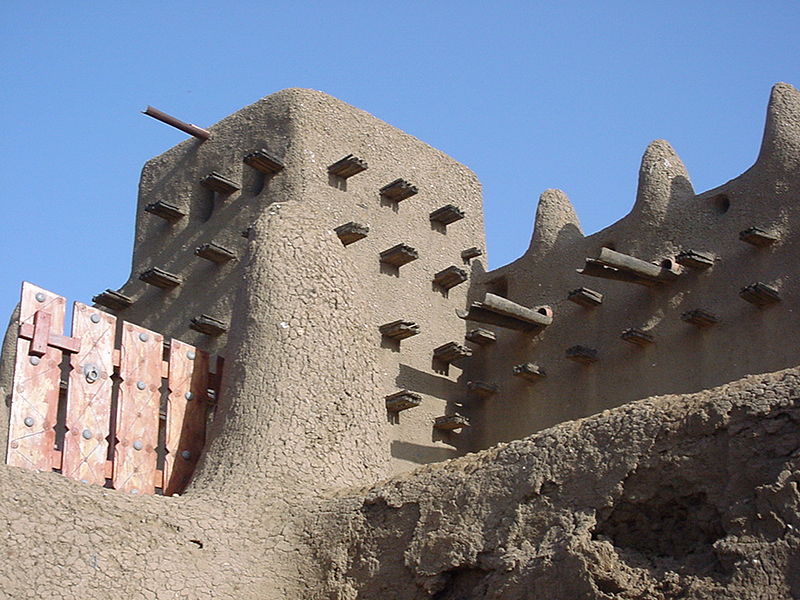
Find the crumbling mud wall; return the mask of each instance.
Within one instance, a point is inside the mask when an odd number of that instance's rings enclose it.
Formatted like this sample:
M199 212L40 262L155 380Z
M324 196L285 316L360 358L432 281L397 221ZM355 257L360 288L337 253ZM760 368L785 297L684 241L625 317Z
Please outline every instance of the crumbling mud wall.
M416 471L324 502L305 528L315 532L312 543L327 575L324 598L460 599L701 599L800 598L800 439L800 372L793 369L771 375L757 376L693 395L660 397L634 403L585 419L562 424L527 438Z
M715 189L696 194L683 163L667 141L654 141L642 158L636 202L630 214L604 230L585 237L566 193L548 189L540 198L530 248L519 260L486 274L474 284L525 306L550 305L554 312L553 323L537 336L496 328L497 343L478 349L465 367L468 376L496 386L496 393L488 399L476 394L465 401L464 410L474 427L459 439L462 449L475 449L522 437L536 430L655 394L695 392L751 374L774 371L800 364L797 345L791 341L800 337L800 277L798 270L800 211L800 92L788 84L777 84L772 91L761 150L755 163L747 172ZM591 260L600 256L602 247L658 265L666 260L671 269L655 269L666 277L661 282L644 279L622 281L580 274L578 270L630 277L631 271L614 271ZM532 382L514 375L513 366L532 362L546 375ZM579 289L587 288L602 295L602 304L594 303ZM744 288L760 283L757 293L745 293L749 302L739 295Z

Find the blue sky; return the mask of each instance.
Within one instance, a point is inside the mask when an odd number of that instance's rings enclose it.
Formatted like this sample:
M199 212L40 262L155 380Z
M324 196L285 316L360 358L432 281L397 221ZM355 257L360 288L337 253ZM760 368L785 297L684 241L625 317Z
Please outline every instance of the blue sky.
M129 274L138 177L143 162L185 139L183 134L139 114L149 104L205 127L259 98L286 87L318 88L353 104L439 148L471 167L483 182L489 256L493 269L517 258L528 246L538 194L549 186L564 189L575 204L587 234L598 230L625 215L633 204L639 160L648 142L661 137L670 141L686 163L697 191L718 186L749 167L757 155L770 86L780 80L800 86L800 3L796 1L550 2L358 2L142 1L125 3L42 0L35 3L6 0L0 8L0 58L4 83L0 91L0 179L4 195L0 234L0 317L4 322L17 300L20 281L26 279L75 300L88 301L97 292L122 285Z

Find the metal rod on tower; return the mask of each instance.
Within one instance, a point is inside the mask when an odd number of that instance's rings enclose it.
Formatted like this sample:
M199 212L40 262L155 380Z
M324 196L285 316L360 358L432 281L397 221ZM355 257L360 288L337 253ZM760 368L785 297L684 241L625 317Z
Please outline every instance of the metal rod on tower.
M149 105L142 113L176 128L192 136L205 141L211 137L211 133L207 130L199 127L193 124L184 122Z

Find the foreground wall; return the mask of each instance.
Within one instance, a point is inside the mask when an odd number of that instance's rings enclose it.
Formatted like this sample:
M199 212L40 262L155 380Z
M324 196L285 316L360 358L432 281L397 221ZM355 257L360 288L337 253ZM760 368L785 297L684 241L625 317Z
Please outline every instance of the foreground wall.
M525 439L418 471L324 503L309 527L315 533L312 542L327 571L326 595L331 598L455 599L676 599L800 598L800 444L800 372L791 370L773 375L755 377L691 396L670 396L632 403L581 421L562 424Z
M0 573L1 597L88 598L356 599L611 599L786 599L800 596L800 440L800 371L794 369L771 375L757 376L696 395L663 397L637 402L473 455L425 467L366 488L334 490L322 497L262 494L256 477L253 487L230 485L223 496L199 486L184 497L134 497L75 482L59 476L0 466L0 547L5 561Z

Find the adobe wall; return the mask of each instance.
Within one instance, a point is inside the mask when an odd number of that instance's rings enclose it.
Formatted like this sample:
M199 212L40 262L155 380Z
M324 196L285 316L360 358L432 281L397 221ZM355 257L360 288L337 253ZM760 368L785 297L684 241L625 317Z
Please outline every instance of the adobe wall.
M480 187L473 173L442 153L359 110L319 92L293 89L263 99L216 124L208 141L189 140L148 162L142 171L131 277L119 291L133 301L118 316L227 356L229 334L209 335L191 329L191 319L206 314L232 327L234 297L243 293L244 319L264 327L287 329L264 345L231 346L243 364L264 365L264 378L277 382L270 399L298 383L288 372L276 378L272 369L289 355L317 365L330 381L307 391L322 403L344 393L355 420L367 401L363 421L385 448L371 455L381 465L388 451L395 471L450 457L653 394L697 391L752 373L773 371L799 362L794 344L777 342L797 337L796 211L793 200L799 193L798 91L784 83L773 88L761 154L751 170L715 190L696 195L687 172L669 143L654 141L643 157L636 203L628 217L587 238L565 193L549 189L541 197L529 252L512 264L485 274L483 257L462 260L462 250L484 246ZM434 359L433 349L447 342L464 343L464 333L476 325L459 321L454 312L489 291L528 307L546 303L555 309L554 323L537 336L484 326L497 334L496 344L469 344L474 356L450 366ZM602 246L655 263L690 249L711 257L714 266L705 270L686 268L676 280L649 287L577 274L585 259L597 256ZM779 291L781 302L757 309L737 296L741 287L760 281ZM403 388L422 395L421 406L398 413L385 411L384 397ZM345 179L332 177L327 167L350 153L369 163L367 170ZM415 322L421 333L398 342L381 336L377 326L399 319ZM401 242L413 247L420 257L397 268L378 261L381 252ZM436 417L458 411L471 418L472 427L459 433L440 432L431 426ZM448 267L463 268L471 279L445 292L432 282L436 273ZM146 284L138 276L154 266L176 275L181 284L168 290ZM243 162L245 155L264 148L283 166L268 175ZM399 203L382 196L379 189L401 177L419 190ZM756 225L778 237L769 247L755 247L739 240L739 232ZM358 356L359 381L350 381L322 357ZM568 292L584 286L603 294L603 304L588 308L567 301ZM367 236L345 246L333 230L348 221L367 226ZM220 264L198 257L194 249L211 242L230 251L234 258ZM447 204L457 205L467 216L447 226L431 221L430 213ZM682 320L682 314L698 308L715 315L720 322L703 330ZM575 344L596 350L599 361L589 365L572 363L564 353ZM247 244L268 244L266 264L246 271ZM534 362L547 376L533 383L512 375L514 365ZM200 181L214 171L240 189L216 194ZM286 292L282 312L260 301L261 292L247 287ZM157 203L169 203L184 216L170 222L145 210ZM642 347L620 340L621 331L637 327L653 342ZM467 391L469 381L482 381L498 389L489 399ZM291 204L294 223L268 218L273 207ZM311 262L305 244L317 234L329 240ZM318 284L337 277L348 283L322 294ZM303 316L298 309L320 304L319 316ZM252 227L260 218L263 230L257 237ZM346 299L353 316L344 320ZM340 331L336 340L323 330Z
M241 489L231 491L224 503L205 497L131 496L96 486L84 485L55 473L40 473L0 464L0 550L3 554L3 566L0 570L0 599L46 598L56 600L128 598L132 600L169 600L203 598L229 600L281 600L306 598L304 578L314 578L315 568L296 524L305 510L300 499L289 504Z
M465 366L470 377L497 385L499 391L490 399L472 398L463 409L474 425L461 439L464 449L485 448L497 442L517 439L534 431L655 394L696 392L754 373L774 371L800 363L800 352L795 340L800 339L800 274L798 270L800 209L800 93L788 84L777 84L771 93L762 148L755 164L742 175L713 190L696 195L681 160L667 142L657 140L648 147L641 164L636 202L629 215L598 233L585 237L569 198L557 189L541 194L530 248L519 260L486 274L474 283L485 291L496 292L524 306L551 305L555 314L553 324L537 336L496 328L498 343L481 348ZM712 256L714 265L705 270L686 268L677 279L651 287L579 274L587 258L596 258L603 246L656 264L689 249ZM739 298L741 288L760 281L779 290L780 302L762 309ZM759 247L740 241L739 233L754 226L767 230L779 238L771 246ZM569 292L583 286L603 294L600 306L584 307L567 300ZM699 308L718 316L719 323L703 329L682 320L683 313ZM512 375L514 364L535 362L547 375L533 383ZM597 363L581 364L568 360L565 352L575 344L597 350ZM635 327L652 336L652 342L642 347L622 340L621 333Z
M253 389L275 399L299 381L281 362L297 359L296 373L305 373L312 362L329 379L303 392L321 405L346 396L347 410L381 449L370 449L367 472L390 459L394 472L445 459L652 394L699 391L750 373L773 371L799 362L794 344L779 342L797 337L796 211L793 200L798 194L798 91L785 83L773 89L761 153L754 167L722 187L697 195L679 158L666 141L653 142L643 157L636 203L628 217L586 238L567 196L557 189L542 194L529 251L512 264L485 274L485 256L462 260L462 250L484 246L480 185L472 172L438 151L359 110L322 93L308 90L285 90L256 102L213 126L210 141L188 140L147 163L142 171L131 277L119 291L133 301L118 316L240 361L239 373L250 363L271 384ZM689 249L710 255L714 265L705 271L687 268L676 280L650 287L584 276L575 271L604 246L655 263ZM454 313L489 291L528 307L548 303L555 311L554 323L537 336L459 320ZM204 313L235 329L234 301L241 293L244 323L283 330L266 344L242 343L250 333L240 325L240 340L229 347L227 332L210 336L191 329L191 319ZM478 325L495 332L498 342L482 346L468 342L474 356L449 365L433 359L433 349L449 341L464 344L464 333ZM738 298L739 289L757 281L778 289L782 302L759 309ZM385 410L384 397L405 388L422 396L421 406L397 414ZM330 176L327 167L350 153L369 163L367 170L345 179ZM421 333L398 342L381 336L377 326L399 319L415 322ZM379 262L380 253L400 242L413 247L420 257L397 268ZM180 277L179 285L168 290L145 284L138 275L154 266ZM248 153L264 148L284 167L267 175L242 161ZM470 279L446 292L432 283L436 273L448 267L464 268ZM467 415L473 426L458 433L433 429L434 418L456 412ZM770 247L755 247L739 240L739 232L757 225L779 238ZM381 195L380 188L401 177L419 191L397 203ZM569 291L587 286L603 295L603 305L587 308L566 300ZM195 249L210 241L230 251L235 258L219 264L196 256ZM698 307L719 317L719 323L703 330L681 320L681 315ZM333 230L349 221L368 226L367 236L345 246ZM448 203L458 206L467 216L447 226L432 221L429 214ZM564 353L575 344L596 350L599 360L589 365L572 363ZM200 182L213 170L241 189L215 194ZM533 383L512 375L513 366L529 362L537 364L547 376ZM183 216L171 222L144 210L156 202L172 204ZM619 339L622 330L638 328L654 342L641 348ZM482 381L498 389L489 399L467 391L469 381ZM351 381L335 364L340 355L353 358L358 376ZM248 272L245 264L252 244L271 246L254 254L263 263ZM261 301L266 289L285 294L280 308ZM272 218L273 208L298 203L279 219ZM320 291L330 277L340 282L324 294ZM308 240L321 244L310 260ZM319 315L303 314L316 305ZM5 351L4 366L14 362Z
M235 489L251 489L264 496L314 496L332 487L371 481L389 474L391 432L382 401L381 386L375 367L381 356L369 318L369 305L359 293L356 263L331 232L320 226L315 214L300 202L275 203L254 224L241 293L237 295L221 394L205 454L191 487L193 492L224 499Z
M270 177L243 164L242 159L247 152L266 146L278 159L288 163L294 162L300 150L288 143L293 134L291 115L291 92L265 98L215 124L213 138L205 142L191 138L145 164L140 179L131 274L128 280L118 291L134 301L130 307L115 312L121 317L218 353L224 349L227 335L211 336L190 329L191 319L201 314L212 316L229 326L233 298L242 278L243 259L248 241L242 234L269 203L291 196L291 173L287 170ZM170 290L146 284L139 279L140 274L153 267L160 268L181 278L182 283ZM213 171L236 182L242 189L231 194L218 194L200 184L201 179ZM231 251L236 257L220 264L196 256L194 249L210 241ZM185 215L173 222L145 211L147 206L159 202L171 204Z
M288 290L282 312L260 301L258 310L246 301L247 319L269 328L286 328L264 345L249 345L246 358L255 367L277 364L289 354L319 365L321 381L309 393L321 404L336 396L324 378L332 382L350 377L334 365L317 361L330 353L360 356L358 371L369 384L354 379L346 389L353 407L380 411L383 424L370 424L379 433L397 471L456 455L448 435L437 435L431 423L464 397L459 368L433 362L433 349L450 341L463 342L466 325L454 313L467 304L468 281L446 291L432 281L437 273L450 267L483 273L482 257L467 261L460 255L465 248L484 247L481 187L471 171L435 149L357 109L320 92L296 89L279 92L243 109L210 128L213 137L207 141L189 140L148 162L142 171L131 277L118 291L134 300L118 316L229 357L228 333L213 337L190 329L190 319L204 313L230 325L237 289L255 302L257 295ZM260 273L245 274L248 241L240 234L260 219L264 229L248 243L266 245ZM384 397L406 388L422 395L422 405L397 415L386 411ZM264 175L242 161L248 153L264 148L285 166L276 174ZM421 333L398 342L381 336L378 326L400 319L417 323ZM331 177L327 168L350 153L367 162L367 170L347 178ZM397 268L380 262L380 253L402 242L416 250L419 258ZM181 277L182 283L170 290L144 284L138 276L154 266ZM237 257L220 265L194 255L195 248L211 241L232 251ZM242 188L230 194L214 194L199 182L213 170ZM416 194L396 203L378 191L400 177L417 188ZM344 246L333 230L349 221L365 225L370 229L364 238ZM174 205L187 215L172 223L144 210L158 201ZM463 211L464 218L445 226L431 219L429 214L450 203ZM330 242L311 262L305 244L324 235ZM293 221L282 219L274 232L269 212L280 204ZM340 290L330 289L328 282L341 276L349 282ZM348 315L340 303L350 301L359 305L359 312ZM313 304L321 306L319 319L304 314ZM337 339L325 334L324 329L341 332ZM324 348L314 338L317 333L326 339ZM371 417L354 414L352 419L370 421ZM298 374L307 374L308 369L298 364Z

